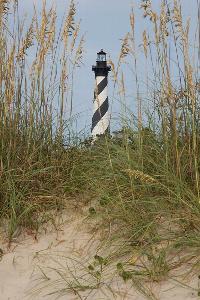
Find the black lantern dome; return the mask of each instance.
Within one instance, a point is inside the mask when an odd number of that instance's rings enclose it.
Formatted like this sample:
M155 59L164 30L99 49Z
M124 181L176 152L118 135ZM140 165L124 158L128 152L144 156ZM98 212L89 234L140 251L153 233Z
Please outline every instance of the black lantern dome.
M97 53L97 55L96 66L92 66L92 70L94 71L96 76L107 76L109 71L111 70L111 67L107 65L106 52L102 51L104 50L102 48L101 51Z

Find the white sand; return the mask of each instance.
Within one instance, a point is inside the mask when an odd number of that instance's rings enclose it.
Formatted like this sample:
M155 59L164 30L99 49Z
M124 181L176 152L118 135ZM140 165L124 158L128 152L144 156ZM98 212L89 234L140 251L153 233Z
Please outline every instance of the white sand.
M95 250L99 244L98 239L98 235L94 236L88 232L88 227L83 224L83 216L79 214L73 215L66 214L64 219L57 226L57 230L48 228L48 232L39 234L38 240L34 240L34 238L26 233L21 234L16 243L13 243L9 251L5 240L0 242L0 247L4 252L3 258L0 262L0 300L15 300L32 299L36 300L47 299L56 299L57 295L46 295L54 290L69 287L69 281L73 281L73 274L83 282L83 279L80 279L81 275L87 273L85 270L80 271L85 265L86 269L89 263L88 258L94 256ZM133 287L129 284L125 284L119 279L108 277L105 271L105 277L101 280L105 283L97 290L83 292L78 295L69 290L64 292L63 296L59 299L66 300L79 299L96 300L105 299L110 300L114 299L133 300L143 300L147 298L137 293ZM183 287L172 282L167 282L163 284L151 287L156 295L157 299L166 300L187 300L198 299L197 292L188 287ZM66 275L63 280L52 268L60 269L60 273ZM198 286L197 279L190 283L196 290ZM88 283L92 283L91 276L87 276ZM114 292L114 294L109 290L108 285ZM68 277L68 284L64 281Z

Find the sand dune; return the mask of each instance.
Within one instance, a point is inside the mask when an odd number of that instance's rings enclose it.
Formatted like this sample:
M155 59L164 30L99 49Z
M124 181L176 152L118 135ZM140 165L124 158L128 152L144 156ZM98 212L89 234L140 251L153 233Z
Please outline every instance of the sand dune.
M47 230L40 233L37 239L34 239L30 232L23 232L11 246L8 251L5 238L1 242L1 247L4 253L0 265L0 300L14 300L33 299L37 300L48 299L56 299L58 294L47 295L56 290L61 290L60 299L65 299L69 300L82 299L95 300L106 299L143 300L147 298L140 294L129 284L123 283L119 277L109 275L106 272L99 289L89 290L83 291L77 294L72 289L67 289L73 281L77 281L72 276L79 278L82 283L88 280L88 284L92 284L91 275L85 275L89 262L96 252L99 244L98 234L94 235L89 231L82 214L72 214L66 213L64 217L57 219L57 230L49 226ZM178 285L173 282L167 282L161 285L151 286L157 298L163 300L187 300L198 299L196 290L198 285L197 281L190 282L191 288ZM63 280L60 275L66 274ZM55 270L59 270L59 275Z

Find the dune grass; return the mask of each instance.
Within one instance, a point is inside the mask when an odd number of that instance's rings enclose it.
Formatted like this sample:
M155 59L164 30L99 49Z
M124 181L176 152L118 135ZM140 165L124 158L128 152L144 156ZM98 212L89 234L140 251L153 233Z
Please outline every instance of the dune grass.
M149 86L148 95L151 99L152 106L149 114L145 115L143 108L146 102L140 95L137 72L139 67L136 55L135 34L135 18L133 10L130 15L130 31L123 40L118 64L111 62L114 84L122 99L126 98L124 78L122 71L124 63L133 67L134 79L137 89L137 98L138 116L131 114L127 108L121 132L116 137L103 136L91 146L88 140L78 143L71 139L68 125L72 113L73 77L75 67L81 63L83 48L83 38L79 36L80 24L75 23L75 7L72 1L61 29L56 32L56 10L47 11L43 6L41 17L37 17L36 10L27 33L22 26L17 26L17 4L13 1L13 8L7 6L6 1L1 1L0 20L1 61L3 61L0 72L0 160L1 164L0 179L0 220L8 219L8 235L10 241L19 226L27 226L36 229L49 218L48 211L62 208L64 199L86 193L94 204L89 210L90 215L98 217L100 227L109 230L110 243L119 241L120 245L115 252L110 253L105 259L116 262L116 271L125 280L131 280L136 286L147 281L158 281L168 278L171 271L179 268L182 264L191 262L191 271L198 275L200 264L200 183L199 179L200 163L199 149L200 145L199 118L200 113L198 68L199 63L197 54L195 62L191 58L191 41L189 41L189 21L184 23L179 2L174 0L170 7L166 1L161 1L160 15L154 11L149 1L142 1L144 16L149 19L149 32L143 31L143 46L144 58L151 71L153 86ZM14 22L12 30L8 30L8 9L13 10ZM170 47L176 52L176 71L171 66ZM27 58L31 52L32 65ZM48 60L53 62L49 70ZM54 99L58 104L55 109Z
M73 137L70 127L72 108L71 97L73 93L73 74L76 67L81 63L84 39L80 35L80 24L75 19L76 10L73 0L66 12L61 28L57 23L56 9L52 8L48 10L44 1L42 11L38 13L35 7L32 19L24 19L19 15L17 1L0 1L0 41L1 45L0 94L0 184L0 219L2 223L4 219L9 220L8 229L9 241L19 226L28 226L35 230L45 219L45 210L59 209L67 195L65 185L70 180L73 166L80 159L79 150L75 146L77 142ZM42 220L37 214L43 210Z
M179 1L175 1L169 6L165 1L161 2L160 15L154 11L149 1L143 1L141 6L145 17L149 19L149 32L143 31L143 51L148 66L151 62L152 72L156 76L153 80L153 87L157 86L156 90L150 87L148 93L154 95L150 112L147 116L141 109L144 105L139 88L137 92L138 98L138 116L133 115L127 111L126 118L122 121L123 127L116 137L103 137L92 147L88 149L88 157L83 157L79 165L77 174L86 178L85 184L97 200L96 206L89 211L101 216L104 228L115 228L110 233L111 238L124 242L116 255L128 255L125 265L133 265L127 276L133 278L137 275L142 278L148 278L156 281L168 276L170 270L178 268L182 263L193 260L193 268L198 272L200 260L200 231L199 222L200 218L199 177L200 164L199 151L200 144L199 135L199 108L198 55L192 55L198 60L194 62L191 56L191 47L198 50L196 39L191 46L190 27L188 19L184 24ZM134 65L136 87L138 80L137 73L138 63L136 54L135 35L135 18L133 10L130 15L130 31L123 40L118 62L116 68L111 61L115 85L118 89L122 99L126 97L125 93L123 73L123 64ZM170 52L171 46L176 52L176 68L172 68ZM126 273L120 261L120 274ZM140 260L140 264L135 267L133 262Z
M191 47L190 28L189 21L184 22L181 11L180 3L175 1L169 6L165 1L161 2L160 15L154 11L149 1L142 1L142 7L145 17L149 19L149 32L143 31L143 48L146 65L151 65L152 87L149 83L148 95L152 95L150 112L146 115L142 109L145 105L145 100L141 99L139 87L137 93L138 116L133 116L122 102L123 111L122 130L114 137L105 136L99 139L93 146L86 149L80 163L75 166L73 180L79 182L84 178L85 189L92 193L92 197L96 199L96 204L88 210L92 218L98 217L99 226L110 232L104 236L106 240L109 236L110 245L117 243L117 248L101 259L116 263L116 271L125 281L130 280L141 291L149 296L144 283L161 281L173 276L185 266L182 276L189 279L192 275L199 276L200 260L200 229L199 225L200 215L199 180L200 161L199 154L199 101L198 56L196 52L191 59L191 48L198 49L198 41L194 40ZM133 66L136 87L138 84L138 65L135 41L135 18L133 10L130 15L130 31L123 40L119 60L116 66L111 60L115 88L119 90L120 99L126 99L126 94L124 78L122 71L124 63ZM171 67L171 60L170 51L171 47L176 53L175 69ZM197 58L194 63L193 57ZM126 114L124 120L124 110Z

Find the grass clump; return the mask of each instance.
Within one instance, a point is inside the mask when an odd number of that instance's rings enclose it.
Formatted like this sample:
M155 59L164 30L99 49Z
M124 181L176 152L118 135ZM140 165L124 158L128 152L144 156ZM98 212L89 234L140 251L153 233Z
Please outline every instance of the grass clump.
M137 51L135 40L135 18L133 10L130 16L130 31L122 41L122 45L117 68L111 60L115 88L120 90L118 94L122 103L122 130L114 137L102 137L91 148L87 150L88 156L86 165L83 161L78 167L80 175L82 170L86 179L86 185L98 201L91 209L97 217L101 217L103 229L109 229L109 236L112 242L120 243L115 253L110 252L109 258L115 260L122 258L119 273L125 280L131 279L136 283L138 278L147 281L158 281L169 277L173 270L179 269L181 265L191 262L191 271L196 274L199 270L200 256L200 228L199 224L200 216L200 201L199 176L200 166L199 149L200 145L199 118L199 101L198 60L194 63L190 57L191 47L190 22L184 22L179 1L174 1L170 5L165 1L161 1L160 14L154 10L150 1L142 1L142 7L145 18L149 20L153 30L143 32L143 49L147 67L152 66L149 76L153 76L152 86L148 82L147 98L151 106L146 115L143 109L145 102L141 96ZM134 116L125 105L126 96L124 71L124 63L133 69L136 91L138 115ZM173 52L177 54L172 59L169 53ZM175 66L171 67L172 62Z
M67 187L73 172L73 166L80 160L80 150L75 146L77 142L72 136L70 126L72 114L73 75L76 67L81 64L83 48L83 37L80 37L80 27L75 18L76 12L75 4L72 0L66 13L61 28L57 27L57 14L54 8L47 9L44 1L42 11L38 13L35 7L33 16L30 21L22 21L18 13L18 1L1 1L0 20L0 39L1 49L0 58L1 62L0 75L0 211L1 224L5 218L9 220L8 229L9 241L18 227L23 226L37 229L40 224L47 219L44 212L62 208L64 198L70 196L67 192ZM58 67L61 72L57 72Z

